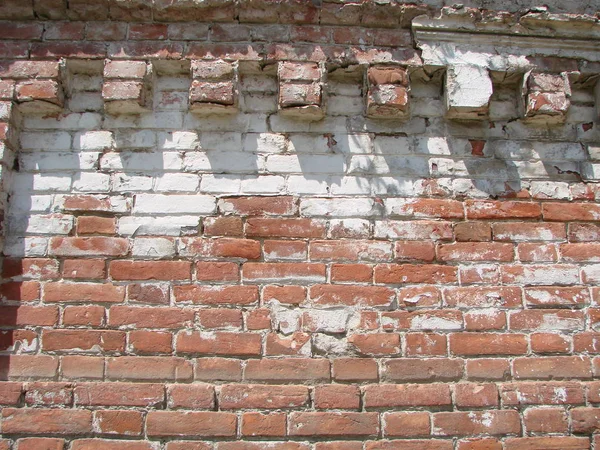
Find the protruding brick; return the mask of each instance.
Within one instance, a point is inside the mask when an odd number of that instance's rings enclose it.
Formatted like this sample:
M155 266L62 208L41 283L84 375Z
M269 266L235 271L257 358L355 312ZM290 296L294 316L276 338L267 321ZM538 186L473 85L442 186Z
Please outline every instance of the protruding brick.
M16 84L16 99L19 104L22 111L28 113L34 113L38 114L45 113L56 113L61 111L64 106L64 95L62 87L58 79L35 79L19 82Z
M279 63L278 70L279 91L278 102L279 112L284 115L310 120L319 120L324 116L324 112L322 108L322 86L320 73L320 69L317 63L311 62L295 62L283 61Z
M482 67L467 65L458 65L447 67L446 72L444 95L446 111L446 116L451 119L472 120L480 120L486 118L488 114L490 98L493 92L492 82L488 70Z
M151 64L141 61L114 61L106 60L104 70L104 81L102 90L102 94L104 101L105 111L110 114L137 114L148 111L152 100L151 86L152 70Z
M211 61L191 60L191 67L192 81L189 92L189 103L190 111L201 115L216 114L228 114L237 112L238 96L238 73L237 64L228 62L221 60Z
M409 93L410 89L409 78L407 70L401 67L385 66L373 66L368 69L367 77L368 81L367 108L366 113L368 117L379 119L405 119L409 117Z
M558 74L552 74L529 72L523 77L522 92L522 103L523 115L527 121L536 123L547 124L563 123L566 119L566 114L570 106L570 102L569 98L571 94L570 84L566 73Z

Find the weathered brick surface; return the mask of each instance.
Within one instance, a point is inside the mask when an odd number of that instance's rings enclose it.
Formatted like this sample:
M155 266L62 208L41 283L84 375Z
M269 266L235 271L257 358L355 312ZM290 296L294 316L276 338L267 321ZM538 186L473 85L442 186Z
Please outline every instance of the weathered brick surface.
M485 9L376 1L165 1L5 1L0 4L0 212L2 260L0 298L0 450L497 450L596 449L600 448L600 211L599 76L596 9L549 0L546 7L488 1Z

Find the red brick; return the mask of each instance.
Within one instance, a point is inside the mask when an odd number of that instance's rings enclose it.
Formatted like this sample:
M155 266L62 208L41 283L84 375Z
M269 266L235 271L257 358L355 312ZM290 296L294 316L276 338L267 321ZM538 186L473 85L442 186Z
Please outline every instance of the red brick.
M505 311L497 310L489 310L486 309L482 310L477 310L464 313L465 330L470 331L503 330L506 329L507 325L506 315Z
M340 305L351 306L386 306L391 304L394 298L394 291L386 287L378 286L337 285L316 285L310 287L310 297L315 304L336 306Z
M97 327L102 325L104 321L104 317L105 309L100 306L69 306L64 309L62 322L64 326L80 326Z
M323 385L315 387L314 393L314 406L318 409L353 409L358 410L360 407L360 392L358 386L348 385Z
M258 301L258 288L255 286L211 286L189 285L184 285L180 286L174 286L174 294L177 302L191 302L195 304L213 305L218 304L249 305Z
M352 240L334 241L321 241L317 240L310 243L310 254L311 260L323 260L340 261L344 260L351 261L383 261L390 260L392 256L391 244L377 241Z
M411 440L393 440L371 441L367 441L365 448L367 450L399 450L397 449L406 450L453 450L453 445L451 441L439 440L430 440L415 439Z
M120 331L79 330L44 330L42 334L42 348L46 351L70 351L82 352L87 351L96 353L101 352L119 352L125 350L125 333Z
M453 283L457 282L457 267L430 264L426 265L398 264L380 264L375 267L374 278L376 283L398 284L405 283Z
M508 222L503 223L497 223L493 224L493 228L494 240L499 241L556 241L566 239L566 229L564 224L554 223Z
M407 199L403 205L394 206L389 213L390 217L394 217L398 216L402 217L431 218L456 219L460 219L464 217L463 207L463 203L455 200L420 198L418 199Z
M101 279L106 276L105 265L105 260L101 259L68 259L63 262L63 268L62 273L65 278L78 279Z
M413 287L406 287L398 289L398 303L403 306L408 307L433 307L441 305L442 297L439 288L434 286L415 286Z
M129 250L129 239L112 237L93 237L51 237L49 251L50 255L65 256L90 256L94 255L107 256L125 256Z
M498 265L486 264L463 266L459 267L460 279L462 285L481 284L498 284L500 280L500 273Z
M407 333L405 337L406 346L405 351L407 356L443 356L447 354L447 337L444 335L429 333Z
M485 220L490 219L535 219L540 218L542 214L542 210L539 203L520 201L508 201L506 200L500 201L467 200L465 204L467 219L481 219Z
M315 443L315 450L363 450L363 446L362 442L352 441L330 441L326 442L319 442Z
M250 333L206 332L198 332L184 331L177 334L176 339L176 348L178 353L211 355L244 356L257 356L261 354L262 340L259 334Z
M246 412L242 414L241 421L242 419L241 432L242 436L255 437L283 437L286 433L286 413L270 413Z
M568 240L571 242L592 242L600 240L600 224L592 223L569 223L568 234Z
M569 262L596 262L600 261L600 244L589 242L584 243L578 243L560 244L560 250L562 261Z
M394 408L427 406L434 407L451 405L452 402L450 390L447 384L378 384L368 385L364 387L364 398L363 400L365 408L382 408L389 409Z
M209 382L222 381L240 381L242 378L242 360L204 357L196 359L194 372L196 380L209 381Z
M244 280L251 282L274 282L283 283L306 282L321 282L325 281L326 271L326 265L319 263L244 263L242 270L242 276Z
M11 379L19 379L23 378L30 379L53 379L56 375L58 371L58 358L47 355L7 355L5 356L0 356L0 375L2 380Z
M0 405L18 405L20 401L23 390L23 386L22 383L14 382L0 381Z
M127 23L111 22L87 22L86 27L86 40L97 40L101 41L110 40L121 40L125 39L127 30Z
M494 438L471 438L458 441L456 449L459 450L502 450L502 443L498 440Z
M213 385L203 384L195 384L187 385L175 384L167 386L167 404L170 409L180 408L191 409L213 409L215 404L215 394Z
M462 360L443 358L421 359L411 359L397 358L388 360L383 363L383 378L385 381L398 382L421 382L442 381L451 381L461 379L464 371L464 363Z
M6 408L2 410L2 427L3 433L10 434L52 434L77 435L92 433L92 415L91 411L82 410L40 409L33 408L21 409Z
M203 232L205 236L222 236L241 237L243 234L243 223L240 217L208 217L203 220Z
M268 285L263 288L262 297L264 303L268 302L271 300L276 300L281 303L286 304L298 304L303 303L306 299L306 288L302 286L282 286Z
M138 411L124 410L102 410L94 412L95 425L98 431L102 434L125 436L137 436L141 435L143 427L143 422L142 413Z
M58 324L59 314L58 308L54 306L29 306L25 305L17 306L12 306L0 305L0 326L55 326Z
M559 310L547 309L541 310L529 310L515 311L510 313L510 330L520 330L561 331L559 330L569 331L582 330L584 327L584 314L580 311Z
M34 406L71 405L73 400L73 387L70 383L48 382L31 382L33 383L28 383L24 386L25 400L26 405Z
M110 327L129 328L187 328L192 326L194 319L194 311L189 309L184 309L176 307L141 307L119 306L112 306L108 312L109 319L108 323Z
M508 378L510 374L510 368L509 361L505 359L483 359L468 360L466 364L466 370L467 378L474 380L502 380Z
M568 433L568 419L565 410L561 408L529 408L524 413L524 424L528 432L533 433L542 433L546 434L553 433Z
M573 433L584 433L589 434L598 432L600 429L600 413L597 408L587 407L583 407L579 408L575 408L571 410L571 420Z
M254 381L280 383L297 382L328 382L330 379L330 364L328 360L322 359L291 358L285 359L272 359L248 360L245 372L245 377L247 381Z
M246 235L250 236L274 238L274 237L293 238L324 238L326 229L323 221L311 219L299 218L280 219L278 218L249 218L246 223Z
M373 270L371 266L364 264L333 264L331 267L331 282L357 282L368 283L372 281L373 274Z
M551 221L562 221L566 222L585 221L596 221L600 220L600 205L592 203L580 203L575 202L571 203L544 203L542 206L542 211L544 220Z
M136 354L172 353L172 343L173 337L171 332L137 330L129 332L129 345L128 350L129 350Z
M457 242L466 242L489 241L491 240L491 227L489 223L483 222L459 222L454 225L454 235Z
M590 298L589 291L583 287L561 287L557 286L547 287L540 286L540 287L525 289L525 300L527 306L532 307L556 308L585 306L590 304Z
M104 375L104 358L100 357L67 355L62 357L61 369L63 378L68 379L75 379L79 381L83 379L102 379Z
M378 377L378 368L375 360L366 358L337 358L332 361L333 377L336 381L343 382L348 382L373 381L377 381Z
M167 35L167 24L138 24L132 23L129 27L129 39L136 40L141 40L166 39Z
M283 409L303 407L307 405L309 401L309 392L307 387L303 386L250 385L230 385L222 386L219 398L219 405L221 409Z
M427 412L393 412L384 414L382 419L384 426L383 434L387 437L402 437L406 438L423 437L429 436L431 431L430 420L430 414Z
M550 379L573 378L589 378L592 376L590 360L586 357L574 356L558 356L556 357L545 357L515 358L513 365L514 377L518 379Z
M521 427L520 416L518 412L510 410L490 410L488 411L458 412L441 412L433 414L433 430L432 434L436 436L461 436L479 434L499 435L512 434L517 434L521 432Z
M288 336L275 333L268 333L266 340L265 355L268 356L293 355L310 355L311 351L311 335L306 333L295 332Z
M271 330L271 323L270 310L267 308L258 308L248 312L246 316L246 327L249 331L260 330Z
M21 282L9 282L0 285L0 297L5 300L27 302L37 300L40 298L40 284L35 281L25 281Z
M79 235L92 234L116 234L116 219L107 217L86 216L82 216L77 219L77 232Z
M569 353L571 346L570 337L564 335L552 333L536 333L530 335L531 348L534 353Z
M192 379L192 365L190 361L181 358L170 356L161 357L149 356L121 356L108 359L106 367L106 378L112 380L165 381L188 381Z
M58 278L59 274L59 263L57 260L42 258L5 258L2 267L2 275L4 278L8 278L20 276L25 278L44 279L49 279Z
M307 257L307 243L303 241L293 240L265 240L263 246L264 258L269 261L286 260L305 260Z
M63 209L66 211L78 211L87 212L91 211L98 212L113 212L114 207L110 196L84 195L68 195L64 197Z
M379 430L378 417L378 413L366 413L348 412L340 413L318 412L292 412L289 416L288 431L290 436L341 436L348 437L373 436L378 434Z
M235 436L236 432L237 420L235 414L218 412L202 412L188 411L184 412L170 411L150 411L147 416L146 426L148 437L154 437L201 436L228 437Z
M297 202L292 196L275 196L273 197L236 197L220 199L218 203L219 211L223 214L231 214L243 216L261 216L265 215L284 216L296 214L298 210Z
M4 22L2 31L0 31L0 39L20 39L28 40L41 39L43 30L43 25L40 23L16 22L12 23L8 22Z
M17 440L15 446L14 445L15 450L64 450L65 440L58 438L22 438ZM5 448L0 446L1 449ZM6 447L7 450L9 447Z
M473 333L453 333L450 337L449 345L450 347L450 352L456 355L465 355L469 356L482 355L493 355L497 354L508 355L515 355L526 354L528 350L527 339L526 335L518 334Z
M242 311L224 308L213 308L209 309L203 309L198 311L198 322L203 328L214 329L226 329L230 328L241 329L242 325Z
M199 281L209 281L218 282L237 281L239 278L239 268L238 264L231 262L210 262L200 261L196 263L196 279Z
M116 280L163 280L167 281L176 280L189 280L191 277L191 263L187 261L136 261L119 260L115 261L111 261L109 265L109 272L111 277Z
M400 261L420 261L431 262L435 260L435 245L431 242L403 241L395 242L394 249L395 260Z
M517 246L517 259L523 262L554 262L558 261L558 248L557 244L524 243L519 243Z
M467 261L492 261L507 262L513 260L514 248L512 244L507 244L491 242L459 242L450 244L440 244L437 248L437 260L442 261L458 262Z
M370 334L353 334L348 339L348 343L354 346L359 354L366 355L374 355L379 356L400 354L401 350L400 339L400 335L388 333L374 333Z
M257 259L261 257L260 242L255 240L247 239L225 238L182 238L180 244L180 253L187 256L216 258L220 257L225 258Z
M218 443L218 450L262 450L266 447L264 442L247 442L238 441L234 442L222 442ZM310 448L307 444L294 442L268 442L269 450L310 450Z
M484 384L468 383L460 383L455 385L455 405L460 408L471 408L494 407L499 406L498 390L495 384L491 383Z
M577 353L587 352L592 354L596 353L600 353L600 333L594 332L585 332L573 335L573 351ZM567 342L565 353L569 353L570 347Z
M142 284L134 283L127 285L127 296L130 302L134 303L157 304L169 304L169 286L165 284Z
M589 450L590 448L589 438L562 436L554 436L550 437L536 437L510 438L505 441L504 446L504 450Z

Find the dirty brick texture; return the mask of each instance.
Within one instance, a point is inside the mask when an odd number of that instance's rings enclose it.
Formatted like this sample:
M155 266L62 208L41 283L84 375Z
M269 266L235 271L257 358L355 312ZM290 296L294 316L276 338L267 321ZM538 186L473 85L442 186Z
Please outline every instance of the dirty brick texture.
M0 289L0 450L600 450L600 262L600 28L597 2L551 2L545 7L512 2L484 2L488 10L430 0L421 5L379 0L153 0L0 0L0 204L3 256Z

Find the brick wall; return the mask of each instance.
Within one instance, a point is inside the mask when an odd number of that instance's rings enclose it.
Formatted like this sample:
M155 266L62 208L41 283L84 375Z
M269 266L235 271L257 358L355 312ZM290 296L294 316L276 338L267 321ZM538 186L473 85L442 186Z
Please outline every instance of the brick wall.
M598 113L600 58L593 48L600 34L597 15L559 15L561 5L516 12L498 1L497 11L379 2L234 2L10 1L0 6L0 150L3 256L0 311L0 450L144 450L583 450L600 449L600 379L600 195ZM590 13L585 5L574 5L572 12ZM485 38L499 43L490 52Z

